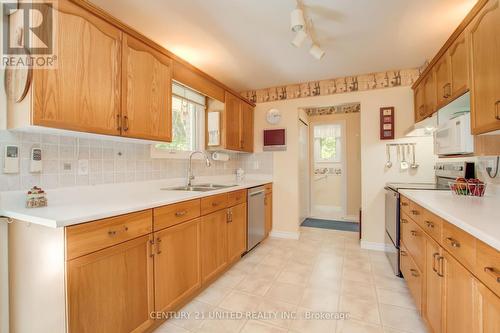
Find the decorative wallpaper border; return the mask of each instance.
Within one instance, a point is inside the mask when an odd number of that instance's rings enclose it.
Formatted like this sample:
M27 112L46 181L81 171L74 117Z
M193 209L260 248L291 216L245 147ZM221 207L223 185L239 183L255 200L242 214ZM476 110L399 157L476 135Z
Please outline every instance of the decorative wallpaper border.
M336 78L325 80L315 81L267 88L242 92L241 95L254 103L260 103L280 100L284 100L315 96L319 96L330 95L349 92L362 91L412 85L423 71L425 66L420 68L389 71Z
M356 113L360 113L361 109L360 103L347 103L343 104L334 106L324 107L318 107L304 108L304 110L308 116L317 116L337 114Z

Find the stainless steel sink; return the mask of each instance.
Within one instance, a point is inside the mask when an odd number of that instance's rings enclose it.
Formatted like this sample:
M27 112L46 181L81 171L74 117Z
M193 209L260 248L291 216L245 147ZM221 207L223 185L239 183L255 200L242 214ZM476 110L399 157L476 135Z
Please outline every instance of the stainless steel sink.
M232 187L237 185L231 185L209 184L197 184L199 185L185 186L177 186L173 187L161 188L161 190L183 191L194 191L205 192L210 191L227 188Z

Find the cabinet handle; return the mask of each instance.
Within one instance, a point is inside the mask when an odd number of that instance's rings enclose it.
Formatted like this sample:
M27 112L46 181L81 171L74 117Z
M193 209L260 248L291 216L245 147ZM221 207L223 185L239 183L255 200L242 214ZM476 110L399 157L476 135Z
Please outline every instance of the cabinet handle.
M451 97L451 83L446 83L443 87L443 96L445 99Z
M419 215L419 211L415 210L411 210L411 213L414 215Z
M120 231L118 230L119 231L115 230L109 230L108 233L109 236L113 237L117 235ZM122 232L124 232L128 231L128 227L126 226L125 226Z
M215 207L219 205L219 203L217 202L212 202L211 206L212 204L212 207Z
M437 274L439 277L443 277L444 275L443 271L444 269L444 258L443 256L439 256L438 258L438 262L439 266L438 264L439 269L437 273Z
M486 267L485 266L484 271L491 276L496 279L497 283L500 283L500 272L494 268L492 267Z
M435 273L439 273L438 272L435 266L436 262L436 257L440 256L439 255L439 253L434 253L433 256L432 269Z
M412 275L412 276L417 277L421 276L420 275L417 270L413 269L410 269L410 271Z
M403 250L400 251L401 255L402 256L407 256L407 252Z
M401 202L401 205L405 207L409 206L410 205L406 202Z
M121 115L118 115L116 116L117 120L117 130L120 131L121 131L122 128L121 123Z
M123 129L124 131L128 131L129 130L128 121L128 116L124 116L123 119Z
M401 223L405 224L408 223L408 220L404 219L401 219Z
M450 237L445 238L449 241L451 246L455 248L460 248L460 243L456 240Z
M233 220L232 211L230 208L227 212L227 223L231 223Z
M158 255L162 253L162 251L160 249L161 238L160 240L159 236L156 240L157 245L156 248L156 254Z
M414 230L412 230L411 233L411 235L416 237L417 235L418 237L418 232Z
M497 102L496 100L495 107L495 111L496 115L495 116L497 120L500 120L500 109L499 111L500 100L498 100Z
M432 228L434 228L434 223L430 221L425 221L425 222L427 226L427 227Z
M154 248L153 250L154 244L154 240L149 240L150 250L150 255L149 255L150 257L154 257L155 253L154 255Z
M181 217L187 214L187 210L180 210L182 211L177 211L175 214L176 217Z

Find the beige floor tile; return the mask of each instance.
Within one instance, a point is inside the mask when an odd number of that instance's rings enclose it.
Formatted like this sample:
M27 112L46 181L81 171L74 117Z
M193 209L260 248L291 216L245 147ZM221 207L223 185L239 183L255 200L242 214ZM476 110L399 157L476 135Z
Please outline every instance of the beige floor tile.
M273 280L260 278L250 276L243 279L234 289L255 295L262 296L266 294L272 284Z
M337 328L336 333L384 333L382 326L367 323L362 321L350 320L346 320L337 322Z
M292 314L296 312L297 306L284 302L267 299L263 299L256 310L265 313L272 313L271 317L267 319L260 319L260 321L266 322L278 327L287 328L290 326Z
M222 301L218 307L228 310L242 312L254 311L260 303L261 299L259 296L252 295L234 290L229 293Z
M298 304L302 297L304 288L303 286L287 283L283 283L275 281L270 288L266 294L265 297L269 299L280 301L292 304Z
M266 323L255 320L249 320L245 325L241 331L241 333L286 333L287 331L286 329L274 326L271 325Z
M299 304L300 307L314 310L319 311L326 311L333 312L338 310L339 300L340 297L338 293L324 288L306 288L303 295L302 299Z
M212 286L217 286L215 287L230 289L234 287L242 281L247 274L244 273L234 268L233 268L226 272L211 285Z
M298 314L297 319L293 320L290 327L290 332L297 333L331 333L335 332L336 320L332 319L311 319L306 316L307 313L318 313L312 310L303 308L298 308Z
M186 329L179 326L175 325L169 321L167 321L159 327L153 332L158 333L188 333L191 332Z
M375 287L372 285L343 279L342 282L341 292L343 296L352 296L364 299L372 300L376 300L376 294Z
M404 279L398 277L393 275L394 276L388 276L376 274L373 274L373 280L377 288L380 288L400 291L404 292L408 292L408 288Z
M374 285L374 281L372 275L370 271L367 272L367 271L344 267L343 271L343 275L342 277L343 279L361 283L365 284Z
M388 289L377 288L377 294L379 303L409 308L412 309L416 309L415 303L414 303L413 299L409 293L405 291L392 290Z
M379 325L381 324L380 320L380 316L378 306L376 300L367 300L361 299L357 297L346 296L341 298L339 310L342 312L346 312L349 313L350 318L358 319L364 322L367 322Z
M424 324L417 311L415 310L384 304L380 304L380 309L382 322L384 327L388 327L401 330L406 332L413 333L425 333L427 332Z
M217 287L216 285L212 285L207 288L195 298L196 300L215 306L217 306L222 300L230 291L231 290L227 288Z
M293 271L285 270L284 270L278 275L277 280L278 282L289 283L305 286L308 282L309 281L310 273L306 272L301 273Z
M214 308L213 306L196 300L194 300L182 308L179 312L180 317L176 317L171 319L172 324L182 327L190 331L194 331L200 327L202 323L204 316L209 314ZM182 317L186 315L188 317Z
M281 271L281 268L276 267L268 264L260 263L252 273L247 275L249 277L259 278L271 280L275 280Z

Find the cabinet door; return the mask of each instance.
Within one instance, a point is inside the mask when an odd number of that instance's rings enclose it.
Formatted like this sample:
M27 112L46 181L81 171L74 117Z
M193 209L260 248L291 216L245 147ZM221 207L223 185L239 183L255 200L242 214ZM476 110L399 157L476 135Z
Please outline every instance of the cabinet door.
M475 303L474 320L476 329L473 333L495 333L500 332L500 298L491 292L487 287L477 280L476 279L474 288L475 294Z
M241 119L240 121L241 113L241 104L240 99L230 93L226 92L225 101L225 122L224 126L225 136L225 145L226 149L233 150L241 150Z
M266 237L268 236L272 229L272 192L270 193L266 193L265 198L265 233Z
M124 34L123 39L122 85L123 89L122 99L123 113L122 135L129 137L162 141L171 141L172 123L171 105L172 101L172 64L171 59L131 36Z
M202 282L205 282L217 276L227 265L227 210L223 209L202 217L201 220L201 256L202 278Z
M437 97L436 96L436 83L434 71L428 73L423 82L424 92L424 97L425 113L423 119L433 114L436 110Z
M449 70L448 54L446 52L435 65L434 68L436 80L436 86L437 106L440 107L446 104L451 96L451 86Z
M473 302L473 290L474 278L464 267L445 251L443 251L443 256L439 259L440 271L444 275L445 281L445 304L444 317L445 332L450 333L468 333L473 332L473 321L471 318L474 309Z
M242 128L241 137L241 149L246 152L253 152L254 144L254 108L250 105L240 100L241 106L241 130Z
M415 111L414 109L415 118L415 122L419 122L421 120L425 117L425 108L424 93L424 89L422 81L415 89L414 92L414 103Z
M238 260L241 256L246 250L247 222L247 203L243 203L238 205L228 208L227 230L228 238L228 261L231 262Z
M43 126L78 131L102 134L115 135L120 135L119 127L121 83L120 77L121 49L121 34L120 30L66 0L59 0L58 5L58 16L56 28L57 38L57 69L34 70L33 97L33 124Z
M154 311L153 296L153 262L150 244L152 237L148 235L69 261L68 265L67 282L69 321L69 331L73 333L85 332L100 333L115 333L142 332L153 323L149 312Z
M444 277L438 269L438 260L441 255L441 247L434 241L427 236L426 243L424 276L425 282L424 300L422 307L422 314L426 321L431 332L432 333L438 333L442 332L442 316L444 287Z
M155 250L154 260L155 266L155 311L170 311L177 305L188 299L201 285L200 252L200 220L196 219L159 231L154 234Z
M474 134L484 133L500 129L500 57L498 56L500 53L500 0L490 0L481 11L476 18L471 24L470 30L471 58L470 62L471 66L471 91L472 89L471 112L472 130Z
M467 91L469 87L469 73L468 69L469 65L468 60L468 52L469 50L466 38L466 34L462 33L453 44L450 48L448 53L449 53L450 74L451 84L451 94L452 98L458 97Z

